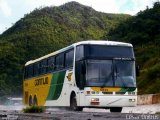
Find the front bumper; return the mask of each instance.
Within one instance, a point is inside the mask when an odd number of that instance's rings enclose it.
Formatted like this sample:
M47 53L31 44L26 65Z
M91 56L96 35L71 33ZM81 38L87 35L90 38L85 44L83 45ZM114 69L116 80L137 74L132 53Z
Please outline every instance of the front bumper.
M116 96L112 95L114 96L97 96L87 95L89 96L85 96L85 101L84 105L85 104L84 106L93 107L91 106L98 107L133 107L137 105L137 96L126 96L128 95L124 96L120 96L114 95Z

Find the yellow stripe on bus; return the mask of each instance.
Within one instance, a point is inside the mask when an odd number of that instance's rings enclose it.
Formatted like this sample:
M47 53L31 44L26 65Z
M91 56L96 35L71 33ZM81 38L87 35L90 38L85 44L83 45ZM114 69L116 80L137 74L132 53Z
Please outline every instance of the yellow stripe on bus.
M116 92L121 90L121 88L111 88L103 87L105 88L97 87L91 87L92 90L98 92L102 91L103 92L114 92L112 91Z
M28 92L29 97L31 94L32 98L33 99L36 94L38 105L40 106L44 106L44 105L46 101L46 99L48 95L49 91L52 78L53 75L51 74L47 74L49 75L46 75L38 77L33 78L28 80L24 80L24 92Z

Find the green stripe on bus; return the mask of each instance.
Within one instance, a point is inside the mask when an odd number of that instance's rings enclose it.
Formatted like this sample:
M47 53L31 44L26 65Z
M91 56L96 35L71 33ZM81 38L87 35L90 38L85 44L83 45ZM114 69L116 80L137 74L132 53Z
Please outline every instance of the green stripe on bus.
M135 90L137 88L121 88L120 92L131 92Z
M47 100L57 100L59 97L61 93L64 82L65 77L64 79L66 71L61 71L63 72L55 73L54 72L52 79L50 87L49 93L47 97Z

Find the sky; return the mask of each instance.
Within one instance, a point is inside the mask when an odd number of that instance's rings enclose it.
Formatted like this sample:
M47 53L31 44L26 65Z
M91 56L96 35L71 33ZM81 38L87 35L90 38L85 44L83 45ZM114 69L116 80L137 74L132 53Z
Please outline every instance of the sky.
M104 12L107 13L123 13L127 14L134 15L141 10L147 9L146 8L147 5L149 8L153 7L153 3L157 1L158 0L0 0L0 34L1 34L6 30L12 26L14 24L20 19L24 17L24 15L29 13L35 9L36 8L38 8L48 6L57 6L62 5L68 2L72 1L76 1L84 5L90 6L91 7L98 11Z

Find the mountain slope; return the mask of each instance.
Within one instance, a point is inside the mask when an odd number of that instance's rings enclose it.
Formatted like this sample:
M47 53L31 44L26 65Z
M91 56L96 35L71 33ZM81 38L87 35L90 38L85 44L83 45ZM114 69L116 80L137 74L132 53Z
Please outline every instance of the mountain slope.
M123 41L132 43L134 45L137 64L139 64L141 69L141 73L139 77L138 78L138 82L139 94L150 93L156 93L160 92L160 21L160 2L155 2L153 8L149 9L148 8L145 10L138 13L137 16L131 17L124 22L120 23L117 27L113 29L103 38L107 39L106 38L113 40Z
M58 7L47 7L39 9L35 9L32 13L26 15L12 26L12 27L3 33L0 37L0 81L6 89L0 91L0 95L4 95L8 93L15 93L20 94L22 89L23 67L28 60L37 58L41 56L49 53L78 41L90 39L100 39L112 29L116 27L120 23L131 17L129 15L119 14L108 14L95 11L93 8L82 5L76 2L70 2Z

